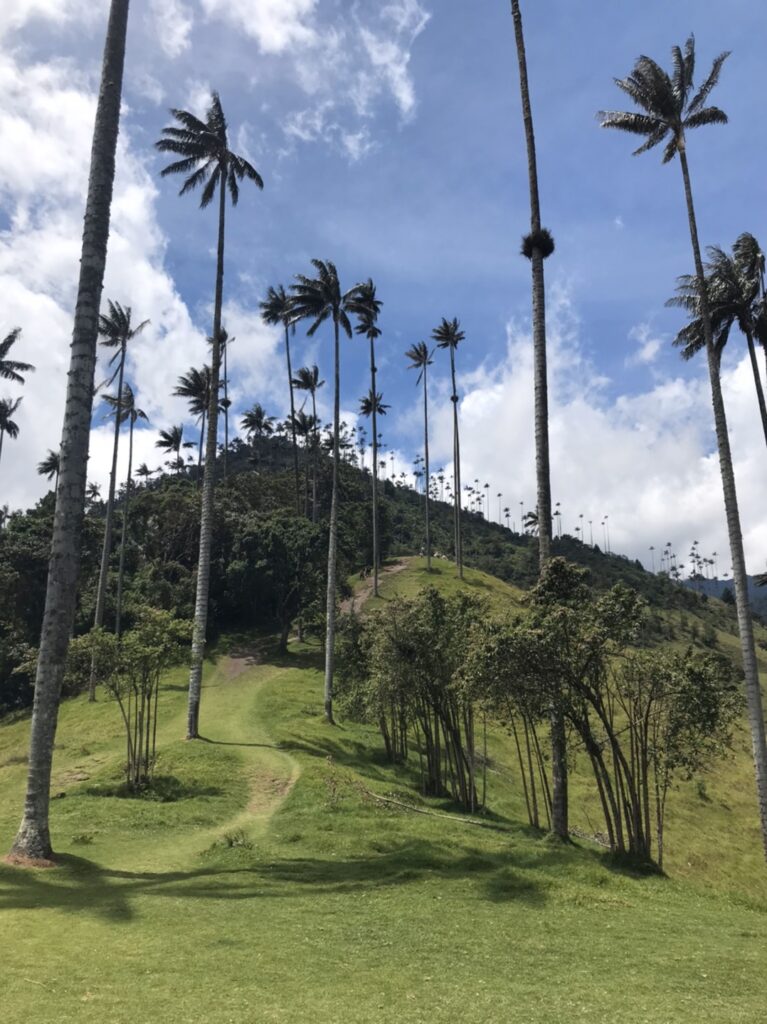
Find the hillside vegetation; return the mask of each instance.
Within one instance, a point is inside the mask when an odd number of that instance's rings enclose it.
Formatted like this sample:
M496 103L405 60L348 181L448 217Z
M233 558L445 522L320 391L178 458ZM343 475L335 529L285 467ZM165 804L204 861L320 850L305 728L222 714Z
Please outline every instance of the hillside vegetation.
M279 655L271 639L224 639L206 669L201 743L183 743L186 673L173 671L162 683L156 785L152 799L121 797L123 733L115 705L101 695L95 707L79 697L64 702L57 742L52 827L62 866L54 872L0 868L0 904L4 925L4 1020L75 1022L281 1020L329 1022L462 1021L490 1024L503 1021L734 1022L759 1020L767 991L761 966L767 933L767 903L745 734L739 734L733 755L711 776L678 787L668 831L667 877L620 870L596 844L580 838L566 849L523 826L508 739L497 730L490 735L489 814L476 825L441 801L419 797L415 765L386 765L375 729L345 721L335 729L321 721L321 658L317 646L292 642L287 655ZM23 791L28 724L24 719L0 726L0 821L6 836L13 832ZM404 569L384 573L381 602L417 591L426 580L423 563L411 559ZM466 586L486 594L495 605L521 607L522 592L480 572L468 571ZM577 764L573 782L573 824L588 834L594 814ZM441 562L428 581L449 589L458 586L452 566ZM722 628L717 639L725 646L735 639ZM663 621L678 629L671 611Z

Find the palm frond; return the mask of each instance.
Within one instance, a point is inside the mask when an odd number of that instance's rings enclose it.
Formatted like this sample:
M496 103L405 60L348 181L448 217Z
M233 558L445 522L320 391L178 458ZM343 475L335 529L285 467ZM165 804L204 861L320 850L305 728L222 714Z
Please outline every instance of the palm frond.
M702 108L711 91L718 83L722 68L731 51L724 51L716 57L708 76L688 106L688 113L693 114Z

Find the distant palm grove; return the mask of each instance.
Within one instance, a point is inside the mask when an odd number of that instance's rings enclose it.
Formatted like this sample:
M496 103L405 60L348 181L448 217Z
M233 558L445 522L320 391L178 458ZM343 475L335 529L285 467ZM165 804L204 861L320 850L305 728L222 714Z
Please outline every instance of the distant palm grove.
M514 754L508 782L523 802L529 826L569 843L572 765L583 766L601 817L590 836L613 853L662 868L673 812L672 788L717 765L746 721L754 770L760 833L767 858L767 746L755 633L721 373L722 350L745 340L764 437L767 444L765 255L753 233L743 232L723 245L705 244L705 209L695 205L695 130L728 122L711 97L730 56L723 52L700 75L693 36L672 50L669 68L643 55L616 85L628 110L602 110L598 123L633 135L638 155L661 147L662 161L679 165L691 250L690 268L669 284L669 304L685 314L674 343L684 359L706 359L732 569L723 615L737 625L739 656L721 648L713 627L692 631L687 616L706 610L705 588L727 556L698 549L682 554L661 540L649 550L650 572L611 550L607 511L562 508L551 476L545 270L557 249L543 215L520 2L511 0L509 39L514 41L528 179L527 208L514 211L529 272L534 384L535 500L504 494L495 482L462 476L461 382L472 344L457 309L425 309L405 343L388 336L386 312L398 297L379 293L364 264L349 277L325 254L283 270L252 303L280 343L282 405L269 408L267 381L240 405L229 356L249 346L226 322L229 218L253 221L269 198L269 179L242 153L218 92L212 90L204 116L175 107L155 146L162 189L178 183L179 205L197 199L211 245L196 255L210 280L207 359L179 374L173 394L187 402L188 418L153 433L158 465L137 464L133 445L150 427L131 358L155 311L138 294L103 295L125 63L129 0L111 0L94 130L71 351L60 448L39 452L37 470L53 487L33 510L3 510L0 526L0 713L32 709L26 795L10 856L20 867L55 861L48 813L61 698L86 693L89 704L110 701L125 733L124 791L152 791L165 670L187 664L185 739L200 745L207 735L205 660L221 637L251 634L273 638L280 659L307 645L321 658L324 683L314 710L330 734L344 719L374 725L387 763L414 767L421 795L448 801L456 814L486 822L493 811L488 795L488 731L501 730ZM0 398L0 459L19 434L17 412L31 364L24 362L24 324L0 330L0 380L14 387ZM415 409L420 442L409 473L387 440L387 424L402 407ZM87 478L91 429L101 419L110 424L110 473L104 492ZM403 558L424 558L424 586L415 593L386 598L384 584ZM526 589L524 603L499 605L467 580L476 568ZM452 460L440 467L429 447L435 409L451 427ZM344 373L349 345L364 346L365 393L351 396ZM395 360L413 371L406 395L389 389L385 368ZM659 609L677 615L680 629L670 644ZM447 563L454 564L454 589L436 586Z

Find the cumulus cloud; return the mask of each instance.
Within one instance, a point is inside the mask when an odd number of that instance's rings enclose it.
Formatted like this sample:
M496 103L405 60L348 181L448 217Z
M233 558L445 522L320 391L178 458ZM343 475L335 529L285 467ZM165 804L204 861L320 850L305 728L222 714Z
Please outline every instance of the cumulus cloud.
M670 540L683 562L694 538L704 552L719 551L719 569L727 570L730 563L722 553L728 550L718 458L715 451L709 389L704 363L681 370L678 377L655 383L649 390L609 399L583 354L581 331L568 291L552 288L549 313L550 431L552 498L561 503L563 530L573 534L583 512L586 530L591 519L595 542L603 544L601 522L608 515L612 549L650 564L649 545L658 548ZM489 482L492 493L503 492L503 502L518 514L520 501L526 511L535 507L532 343L528 326L512 322L504 359L461 376L461 409L462 480ZM767 559L767 517L764 498L764 448L748 358L740 359L725 367L723 377L747 556L751 572L761 571ZM434 402L432 459L449 467L452 453L452 420L448 401Z
M218 18L240 29L256 40L261 51L270 54L278 54L293 46L306 45L315 41L317 36L310 20L317 5L317 0L201 0L201 6L209 18Z
M172 59L176 58L189 48L191 34L194 22L190 8L180 0L150 0L149 6L152 28L159 43L165 54Z
M654 334L649 324L643 323L632 328L629 334L629 340L636 344L636 351L626 359L626 366L648 365L653 363L666 343L664 339Z

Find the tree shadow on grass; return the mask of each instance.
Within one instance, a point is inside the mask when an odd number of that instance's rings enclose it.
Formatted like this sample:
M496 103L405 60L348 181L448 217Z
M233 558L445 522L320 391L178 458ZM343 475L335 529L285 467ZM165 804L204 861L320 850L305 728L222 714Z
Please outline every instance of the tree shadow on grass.
M36 910L47 908L75 914L90 913L117 923L128 923L136 917L135 899L160 898L225 901L246 901L262 898L292 899L297 897L350 894L409 886L419 882L468 882L475 886L478 898L494 902L514 902L531 907L542 905L547 899L548 879L534 877L527 869L541 866L540 857L531 863L512 848L494 853L478 850L469 844L445 844L419 839L391 845L388 849L344 858L301 857L255 860L256 854L248 854L249 863L242 863L243 851L236 853L241 862L234 868L221 863L188 871L136 872L109 869L85 858L68 855L57 856L58 869L38 870L0 866L0 910Z

